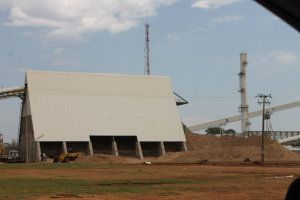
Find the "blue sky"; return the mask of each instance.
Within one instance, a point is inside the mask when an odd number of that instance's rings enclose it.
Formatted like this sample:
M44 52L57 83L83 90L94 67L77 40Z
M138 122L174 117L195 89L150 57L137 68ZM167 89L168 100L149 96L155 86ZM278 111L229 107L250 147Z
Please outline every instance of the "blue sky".
M255 96L261 93L272 94L271 106L276 106L300 100L300 46L299 33L273 14L252 0L109 0L42 0L38 1L32 0L0 0L0 84L5 88L24 85L25 70L36 70L144 75L145 22L150 24L150 75L170 77L174 91L189 101L188 105L178 107L180 116L187 125L193 125L240 114L237 107L241 104L239 90L239 54L245 51L248 55L248 95L249 111L255 111L261 109ZM5 142L10 142L12 138L17 139L21 99L16 99L0 100L0 130L4 137ZM300 130L299 115L299 108L273 113L271 120L274 130ZM261 117L251 119L252 123L251 130L261 130ZM227 129L232 128L240 132L240 121L223 127Z

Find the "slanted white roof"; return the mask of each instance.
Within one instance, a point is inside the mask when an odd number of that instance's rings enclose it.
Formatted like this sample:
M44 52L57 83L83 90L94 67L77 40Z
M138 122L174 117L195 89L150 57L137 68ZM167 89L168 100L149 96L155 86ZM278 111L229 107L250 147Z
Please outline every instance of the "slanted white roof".
M179 115L171 86L170 79L166 77L124 75L96 74L86 73L52 72L34 71L27 71L26 78L27 82L30 107L30 113L32 118L35 141L90 141L90 136L137 136L138 141L184 141L186 140L184 135Z

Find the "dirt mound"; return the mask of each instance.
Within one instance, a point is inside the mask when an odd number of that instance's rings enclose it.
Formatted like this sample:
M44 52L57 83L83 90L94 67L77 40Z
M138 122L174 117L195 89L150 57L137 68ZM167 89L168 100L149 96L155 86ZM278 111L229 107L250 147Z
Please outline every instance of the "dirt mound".
M124 158L120 156L109 155L101 154L96 154L92 155L89 155L77 158L74 162L77 163L98 163L102 164L119 163L127 163L127 159Z
M143 160L132 158L125 158L120 156L116 156L103 154L97 154L81 157L75 160L76 163L98 163L102 164L113 163L137 163L146 161L157 162L198 162L202 160L215 161L243 161L247 158L251 160L261 160L261 136L253 136L248 138L232 136L226 136L218 137L211 135L192 134L186 134L188 152L169 152L164 155L157 158L147 158ZM264 143L264 150L265 160L280 161L293 161L300 160L300 155L284 148L283 146L276 141L271 139L265 138Z
M207 160L224 161L242 161L246 158L253 160L260 160L261 152L261 136L253 136L248 138L231 136L226 136L218 137L211 135L187 134L186 137L187 141L187 145L188 151L184 152L169 152L166 154L157 158L155 161L158 162L174 162L197 161L207 159ZM276 160L281 161L298 160L300 159L300 155L286 149L280 144L277 141L265 138L264 142L265 156L265 160Z

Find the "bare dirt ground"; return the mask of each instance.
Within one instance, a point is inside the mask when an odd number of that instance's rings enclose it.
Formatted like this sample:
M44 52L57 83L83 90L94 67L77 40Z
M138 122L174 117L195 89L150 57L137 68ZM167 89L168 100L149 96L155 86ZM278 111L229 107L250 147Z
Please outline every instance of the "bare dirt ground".
M193 199L214 200L218 199L227 200L237 199L254 200L266 199L279 200L284 199L288 188L294 179L300 176L300 155L283 148L280 144L275 141L267 139L265 141L265 165L252 165L253 161L260 160L261 137L242 138L229 136L220 137L192 134L187 134L187 143L188 151L184 152L169 152L162 156L158 157L148 157L143 160L132 158L100 154L81 157L74 161L75 164L95 164L96 166L92 168L40 169L12 169L0 170L0 177L4 179L18 177L48 179L65 179L72 180L79 179L88 182L94 188L97 183L95 191L88 194L58 193L54 191L52 195L33 195L28 199L36 199L40 200L57 198L72 199L109 199L113 200L120 199ZM99 195L99 191L107 190L110 188L116 188L120 192L104 192ZM204 164L199 164L199 162L204 160L209 160ZM243 162L247 157L251 162ZM110 180L103 185L102 180ZM102 165L104 164L118 164L116 165ZM151 164L146 164L143 162L151 162ZM52 162L49 158L47 162Z
M104 180L108 180L113 181L108 184L99 184L98 191L105 187L122 187L140 185L149 186L149 190L142 192L132 193L131 189L118 193L93 194L89 195L84 194L60 193L53 192L51 195L34 195L28 199L36 199L40 200L57 198L72 199L109 199L113 200L120 199L196 199L212 200L219 199L225 200L240 199L265 199L280 200L284 199L288 187L295 178L300 176L299 167L283 167L249 166L219 166L182 164L170 165L154 165L130 164L132 165L120 165L117 167L110 167L106 165L99 165L99 167L88 169L40 169L0 170L0 177L5 178L22 177L48 179L58 179L62 177L69 179L79 179L94 183ZM136 182L128 181L134 179L140 181ZM125 182L118 182L121 180L128 180ZM150 186L148 180L152 180ZM156 186L156 189L151 188Z

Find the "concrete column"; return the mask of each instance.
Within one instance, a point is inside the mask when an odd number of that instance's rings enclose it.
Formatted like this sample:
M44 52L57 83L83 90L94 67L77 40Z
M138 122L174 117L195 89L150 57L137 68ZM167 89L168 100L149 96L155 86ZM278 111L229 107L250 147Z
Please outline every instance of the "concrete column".
M112 141L112 155L114 155L118 156L119 155L118 152L117 145L116 141Z
M88 155L93 155L93 148L92 143L90 140L87 145L88 145Z
M135 144L136 148L136 154L137 158L142 159L143 159L143 155L140 143L139 141L136 141L136 146Z
M159 156L166 154L165 153L165 149L164 144L161 140L161 142L159 142Z
M63 141L62 144L63 145L62 148L63 154L67 154L68 153L67 150L67 146L65 141Z
M41 152L40 143L38 140L36 143L36 154L37 152L36 156L36 160L39 162L41 162Z
M181 149L181 151L187 151L187 149L186 142L182 142Z

